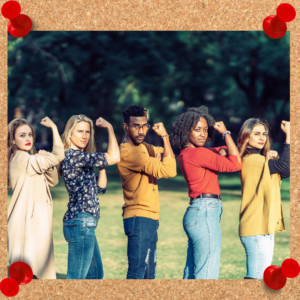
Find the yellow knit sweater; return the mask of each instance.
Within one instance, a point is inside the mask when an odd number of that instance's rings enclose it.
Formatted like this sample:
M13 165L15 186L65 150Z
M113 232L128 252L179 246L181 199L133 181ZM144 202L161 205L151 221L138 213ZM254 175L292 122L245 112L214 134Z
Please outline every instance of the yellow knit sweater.
M164 148L160 147L156 147L144 142L138 146L134 146L128 143L122 143L120 146L120 161L117 165L117 169L121 179L125 204L123 206L123 217L124 219L136 216L150 218L155 220L159 220L159 212L160 210L158 192L158 188L156 179L175 177L177 173L176 168L176 162L175 158L163 157L163 162L156 158L155 159L157 153L164 153Z
M258 154L252 154L245 157L243 161L243 167L240 173L242 188L242 199L240 213L239 236L248 236L274 234L276 232L285 230L281 201L280 188L282 181L279 174L270 174L267 157Z

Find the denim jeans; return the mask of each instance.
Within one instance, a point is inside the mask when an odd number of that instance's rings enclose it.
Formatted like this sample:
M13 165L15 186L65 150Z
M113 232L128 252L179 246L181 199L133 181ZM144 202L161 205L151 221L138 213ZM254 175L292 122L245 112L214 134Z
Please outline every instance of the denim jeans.
M97 240L95 234L95 230L97 226L98 219L86 212L80 212L76 217L63 223L63 231L65 239L68 243L68 264L67 279L102 279L104 274L103 271L103 267Z
M128 258L128 265L127 279L155 279L156 271L156 244L158 240L157 231L159 226L159 222L150 218L140 217L135 216L135 217L128 218L123 220L124 224L124 231L128 238L127 254Z
M198 199L191 200L183 219L183 226L188 238L188 243L187 256L183 279L218 279L219 275L221 247L221 234L220 223L223 210L223 206L221 200L213 198L196 198Z
M268 235L260 235L252 236L240 237L241 242L245 249L246 254L246 258L247 274L245 279L263 279L263 275L266 268L271 265L273 256L274 246L274 234L270 234Z

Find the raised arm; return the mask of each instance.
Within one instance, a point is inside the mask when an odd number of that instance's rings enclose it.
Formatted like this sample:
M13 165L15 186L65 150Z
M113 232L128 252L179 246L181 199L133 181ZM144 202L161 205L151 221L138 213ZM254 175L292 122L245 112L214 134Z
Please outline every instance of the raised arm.
M117 164L120 160L120 153L119 148L114 132L114 130L111 124L102 118L100 117L96 122L96 126L97 126L101 128L106 128L108 132L109 138L109 144L107 152L105 154L108 164L108 165L112 165Z
M135 148L127 154L124 158L125 163L127 168L133 171L138 172L143 172L154 177L158 179L161 178L171 178L176 176L177 174L176 166L176 162L175 158L169 157L164 157L162 162L155 157L150 157L144 152L140 148Z
M49 176L49 182L52 186L58 183L58 176L54 170L54 166L57 165L65 158L63 146L57 127L50 118L46 117L41 120L41 125L52 129L53 135L53 148L52 152L46 152L42 155L37 154L33 155L30 155L27 166L27 171L26 169L28 175L33 176L34 174L38 174L45 173L47 180Z
M223 172L234 172L238 171L242 169L242 163L240 163L235 155L228 155L228 157L225 157L216 153L215 152L203 147L198 147L197 149L193 151L193 155L187 162L196 166L201 167L212 170L212 171Z
M281 126L281 128L286 135L286 140L284 144L283 150L281 154L279 159L272 159L272 156L268 163L270 171L270 174L279 173L282 179L288 178L290 175L290 122L284 121L282 121Z
M165 128L163 124L164 123L156 123L152 128L156 133L158 135L162 137L164 144L164 157L175 158L175 156L172 149L169 139L169 137Z
M63 149L63 144L56 125L50 118L46 117L41 120L41 125L52 129L53 137L53 145L62 147Z
M241 163L241 158L238 150L231 136L231 134L226 134L225 137L225 142L228 149L228 155L235 155L237 158L239 163ZM223 135L227 130L223 122L222 121L220 122L216 122L214 126L214 127L217 131Z

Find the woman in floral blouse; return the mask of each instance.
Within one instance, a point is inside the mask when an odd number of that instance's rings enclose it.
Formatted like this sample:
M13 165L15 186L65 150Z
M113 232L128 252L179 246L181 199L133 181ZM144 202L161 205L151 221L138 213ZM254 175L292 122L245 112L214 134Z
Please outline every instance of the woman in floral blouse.
M62 139L65 151L65 158L60 166L60 174L63 176L69 197L68 209L63 218L63 230L64 236L68 244L68 266L67 279L103 279L103 268L99 249L95 233L100 214L98 194L104 194L106 190L107 180L105 170L106 166L115 164L120 161L120 155L117 142L112 125L102 118L99 118L96 122L96 126L107 129L109 136L109 145L107 153L95 153L93 122L84 115L75 115L70 118L66 126ZM99 176L96 176L93 168L99 167Z

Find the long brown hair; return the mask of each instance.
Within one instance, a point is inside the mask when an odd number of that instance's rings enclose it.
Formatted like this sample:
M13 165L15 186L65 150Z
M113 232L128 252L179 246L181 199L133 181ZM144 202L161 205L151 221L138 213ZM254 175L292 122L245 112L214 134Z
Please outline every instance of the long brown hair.
M86 122L90 124L90 138L88 143L84 149L83 150L83 151L88 153L92 153L96 152L96 150L94 140L94 129L92 120L87 117L84 115L73 115L68 121L65 128L64 132L62 136L62 141L64 148L65 151L69 149L71 146L71 142L70 138L77 123L82 122ZM61 169L62 161L58 166L58 170L60 175L62 176L62 172Z
M265 144L263 149L262 150L261 154L265 156L266 156L267 152L267 151L271 150L271 146L272 144L270 136L270 129L269 125L267 121L261 118L250 118L244 122L241 128L238 136L237 145L241 158L243 158L247 155L251 154L252 153L247 150L247 140L256 125L263 125L265 128L267 135L266 143Z
M8 170L9 170L9 166L11 161L15 155L17 150L19 150L16 144L13 143L15 136L17 128L24 125L28 125L30 128L32 132L33 138L33 144L35 141L35 131L32 125L31 125L24 119L19 118L12 120L8 125L8 137L7 141L8 157ZM33 145L32 148L27 152L31 155L35 153L35 149ZM8 185L10 188L9 175L9 171L8 173Z

